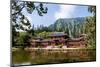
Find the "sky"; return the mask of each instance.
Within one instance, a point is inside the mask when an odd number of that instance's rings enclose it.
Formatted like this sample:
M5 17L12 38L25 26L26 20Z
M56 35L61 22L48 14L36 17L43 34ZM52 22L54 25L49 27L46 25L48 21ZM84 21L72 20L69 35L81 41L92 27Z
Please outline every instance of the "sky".
M67 5L63 4L49 4L51 3L47 4L45 3L43 4L45 8L46 6L48 9L47 14L43 15L44 16L39 16L36 10L34 10L32 14L27 13L26 9L23 10L23 14L28 18L32 26L34 23L35 28L36 27L40 25L48 26L54 23L57 19L62 18L71 18L82 17L91 16L93 15L89 12L88 11L88 6L78 5L71 5L65 4ZM38 5L38 3L35 3L35 5Z

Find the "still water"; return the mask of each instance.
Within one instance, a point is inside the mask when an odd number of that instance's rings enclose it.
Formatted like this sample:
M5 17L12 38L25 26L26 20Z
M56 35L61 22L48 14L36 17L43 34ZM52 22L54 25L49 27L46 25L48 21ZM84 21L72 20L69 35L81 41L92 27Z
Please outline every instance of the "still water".
M96 49L54 49L56 50L48 49L50 50L42 49L36 49L26 50L18 49L20 50L12 51L12 64L15 65L15 64L18 65L27 65L34 64L32 65L37 64L44 64L59 63L67 63L80 62L95 61L96 59Z

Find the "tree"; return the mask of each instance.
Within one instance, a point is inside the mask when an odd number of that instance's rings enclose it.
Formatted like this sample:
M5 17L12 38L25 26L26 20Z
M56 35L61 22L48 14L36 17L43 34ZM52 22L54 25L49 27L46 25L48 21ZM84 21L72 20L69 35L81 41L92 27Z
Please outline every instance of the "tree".
M96 17L96 6L89 6L88 9L89 12L93 13L93 16Z
M31 13L35 10L38 12L39 16L42 16L47 13L47 9L48 10L46 6L45 8L41 2L38 6L35 6L34 2L26 1L12 0L11 1L11 16L12 24L14 27L14 28L19 30L20 29L26 31L30 29L31 27L31 25L28 19L27 20L27 16L26 18L25 16L22 12L24 8L26 9L29 14L33 14ZM27 28L23 27L26 26L27 26Z
M32 36L28 34L30 33L24 32L20 32L18 37L16 38L17 42L16 41L16 46L22 46L20 47L24 49L26 47L30 46L30 41L29 40L31 37Z
M25 8L26 10L29 14L32 14L33 11L36 10L39 16L42 16L47 13L48 8L43 6L43 4L41 3L36 6L34 3L35 2L25 1L15 0L11 0L11 16L12 30L12 46L15 46L18 41L17 42L18 38L20 42L20 38L17 37L20 35L18 31L15 30L21 30L29 32L27 33L32 33L32 35L34 35L34 31L35 30L31 29L31 25L29 20L27 18L22 12ZM26 40L29 40L27 38L29 38L25 36L26 38ZM24 39L25 39L25 38L21 38Z
M96 46L96 7L94 6L89 6L88 9L89 12L93 14L93 16L91 17L87 17L86 20L84 27L85 25L85 32L88 36L87 39L88 37L88 42L89 46L95 48Z

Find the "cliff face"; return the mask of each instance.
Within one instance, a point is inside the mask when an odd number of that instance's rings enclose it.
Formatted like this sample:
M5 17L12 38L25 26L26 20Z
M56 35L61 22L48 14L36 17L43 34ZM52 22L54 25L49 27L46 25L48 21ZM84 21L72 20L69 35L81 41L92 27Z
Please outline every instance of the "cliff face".
M49 28L53 31L63 32L67 33L70 37L76 37L81 34L84 33L84 28L85 18L83 17L80 17L76 18L63 18L56 20L56 22L55 23L50 25L48 28Z

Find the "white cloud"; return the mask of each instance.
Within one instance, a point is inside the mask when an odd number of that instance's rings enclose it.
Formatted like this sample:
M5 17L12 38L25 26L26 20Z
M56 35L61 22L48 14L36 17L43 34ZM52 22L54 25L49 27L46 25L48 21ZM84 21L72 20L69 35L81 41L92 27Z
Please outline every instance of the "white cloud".
M76 7L72 5L60 5L59 8L60 6L59 12L58 10L55 14L55 19L64 18L69 18L73 17L73 14Z

